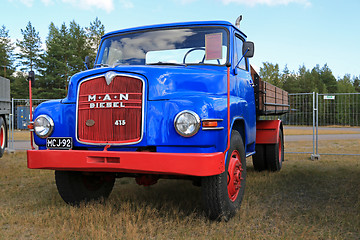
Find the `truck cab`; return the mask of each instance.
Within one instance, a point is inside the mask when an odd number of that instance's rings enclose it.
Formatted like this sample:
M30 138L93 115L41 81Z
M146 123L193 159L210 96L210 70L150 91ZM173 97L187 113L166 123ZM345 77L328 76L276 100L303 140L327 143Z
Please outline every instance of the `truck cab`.
M115 178L134 177L137 183L146 186L156 183L159 178L185 178L202 187L204 208L211 219L231 218L240 206L244 193L246 178L246 158L255 154L257 135L262 132L270 133L270 137L262 137L259 147L262 155L258 155L256 161L259 171L266 168L265 146L280 144L277 160L278 166L283 159L281 146L282 142L281 123L278 121L268 124L258 124L263 128L257 131L257 110L254 87L255 74L250 66L249 59L253 53L253 44L246 41L247 36L231 23L224 21L209 21L166 24L127 29L111 32L102 37L94 67L71 77L67 98L42 103L35 109L33 126L35 143L39 150L28 150L28 167L32 169L54 169L58 191L66 203L73 204L108 197L113 187Z

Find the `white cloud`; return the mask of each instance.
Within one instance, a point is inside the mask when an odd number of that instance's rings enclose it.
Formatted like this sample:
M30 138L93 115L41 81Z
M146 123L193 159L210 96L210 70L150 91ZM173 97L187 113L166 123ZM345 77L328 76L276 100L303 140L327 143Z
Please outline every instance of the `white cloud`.
M119 1L123 8L127 9L134 8L134 3L133 5L132 1L126 0L119 0Z
M34 0L20 0L20 2L24 4L24 5L28 7L32 7Z
M43 5L47 6L53 3L53 0L40 0L45 4Z
M290 3L296 3L301 4L307 7L310 6L311 6L311 2L308 0L219 0L226 4L232 3L245 4L243 5L254 6L260 4L272 6L277 5L286 5Z
M96 8L104 10L108 12L110 12L114 9L114 5L113 0L39 0L46 6L61 1L61 2L71 4L76 7L83 9L89 9ZM31 0L7 0L10 2L18 1L28 7L33 7L34 3L39 1ZM120 0L120 3L127 8L129 8L133 7L133 3L128 0Z
M181 5L182 4L187 4L197 1L195 0L180 0ZM175 1L178 2L179 2L179 1Z
M114 8L113 0L61 0L65 3L69 3L77 7L79 7L83 9L90 9L95 7L96 8L102 9L108 12L110 12L115 9Z

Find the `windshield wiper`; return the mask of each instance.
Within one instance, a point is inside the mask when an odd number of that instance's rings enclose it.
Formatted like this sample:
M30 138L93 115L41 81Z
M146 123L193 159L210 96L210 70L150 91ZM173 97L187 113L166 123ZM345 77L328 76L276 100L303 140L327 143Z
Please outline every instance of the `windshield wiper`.
M98 66L103 67L109 67L109 65L107 64L95 64L95 67L100 67Z
M156 63L150 63L145 65L167 65L182 66L187 66L186 64L176 63L166 62L162 62L160 61Z

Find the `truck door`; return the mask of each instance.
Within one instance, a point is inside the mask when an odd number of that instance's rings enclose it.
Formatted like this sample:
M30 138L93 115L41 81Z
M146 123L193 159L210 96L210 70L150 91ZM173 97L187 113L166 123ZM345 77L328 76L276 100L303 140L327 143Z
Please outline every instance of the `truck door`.
M256 125L256 116L255 103L253 83L249 69L249 64L247 58L243 58L234 71L235 72L236 84L235 90L237 97L238 95L245 104L242 107L241 112L246 124L245 129L247 138L246 144L250 144L255 142L256 137L256 133L255 129ZM242 47L244 42L244 38L237 34L235 34L234 43L234 65L236 65L243 56L242 51Z

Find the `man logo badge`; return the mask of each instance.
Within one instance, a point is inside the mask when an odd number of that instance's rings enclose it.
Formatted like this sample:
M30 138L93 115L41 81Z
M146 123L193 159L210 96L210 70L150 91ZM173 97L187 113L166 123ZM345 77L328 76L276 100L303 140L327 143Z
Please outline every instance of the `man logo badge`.
M110 85L112 81L117 74L115 72L111 71L109 73L108 71L105 75L105 78L107 85Z

